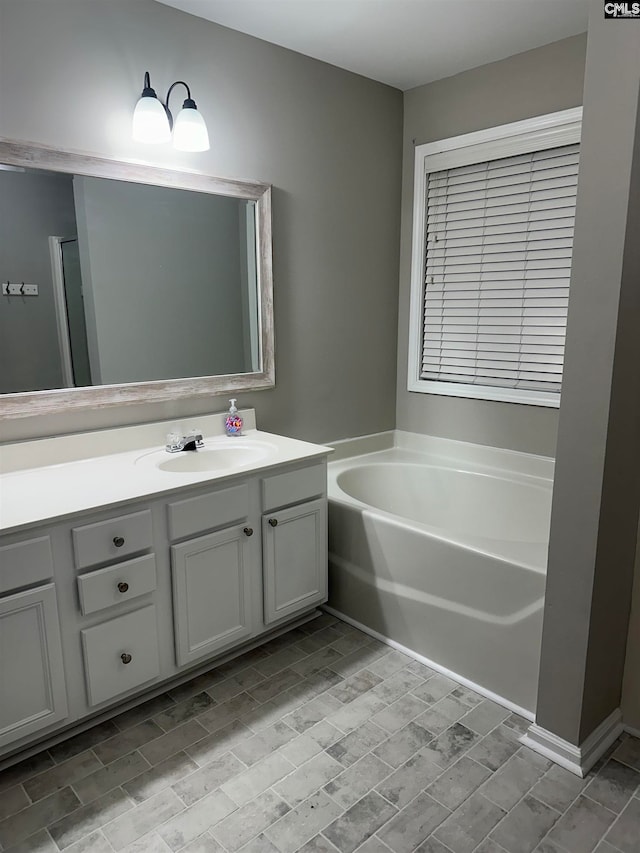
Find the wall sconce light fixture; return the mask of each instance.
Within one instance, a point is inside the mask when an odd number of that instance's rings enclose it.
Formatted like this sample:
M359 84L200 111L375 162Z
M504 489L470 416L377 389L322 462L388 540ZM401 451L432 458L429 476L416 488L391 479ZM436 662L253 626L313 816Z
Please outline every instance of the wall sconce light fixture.
M134 110L132 128L133 137L135 141L154 144L172 141L175 148L183 151L196 152L208 150L210 146L206 125L202 116L197 109L195 101L191 97L189 86L182 81L176 81L170 86L164 103L158 99L155 90L151 88L149 72L146 71L144 81L144 88ZM169 99L172 91L177 84L186 87L187 97L174 122L169 106Z

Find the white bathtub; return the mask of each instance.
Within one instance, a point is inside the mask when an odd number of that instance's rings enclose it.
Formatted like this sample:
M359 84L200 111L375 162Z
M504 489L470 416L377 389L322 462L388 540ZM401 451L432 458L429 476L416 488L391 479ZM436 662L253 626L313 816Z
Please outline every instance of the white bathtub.
M398 432L379 438L390 447L365 453L362 440L338 443L336 460L329 463L329 525L330 607L354 621L412 651L469 684L530 716L535 711L551 500L553 464L550 459Z

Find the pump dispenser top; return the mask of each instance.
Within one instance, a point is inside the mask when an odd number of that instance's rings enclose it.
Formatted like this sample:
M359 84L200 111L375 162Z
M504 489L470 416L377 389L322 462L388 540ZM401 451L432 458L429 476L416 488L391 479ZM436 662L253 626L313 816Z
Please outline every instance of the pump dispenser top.
M236 399L230 399L230 407L225 420L225 430L228 436L236 436L241 434L243 425L243 419L236 406Z

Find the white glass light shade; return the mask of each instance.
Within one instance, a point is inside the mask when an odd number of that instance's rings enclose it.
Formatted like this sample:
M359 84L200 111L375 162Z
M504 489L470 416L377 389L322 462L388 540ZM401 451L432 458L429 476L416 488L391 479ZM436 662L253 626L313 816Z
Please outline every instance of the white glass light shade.
M176 149L184 151L196 152L209 150L209 138L205 122L198 110L193 108L183 107L177 115L173 130L173 144Z
M151 143L164 143L171 140L171 131L164 107L156 97L144 96L138 100L133 114L132 131L133 139L138 142Z

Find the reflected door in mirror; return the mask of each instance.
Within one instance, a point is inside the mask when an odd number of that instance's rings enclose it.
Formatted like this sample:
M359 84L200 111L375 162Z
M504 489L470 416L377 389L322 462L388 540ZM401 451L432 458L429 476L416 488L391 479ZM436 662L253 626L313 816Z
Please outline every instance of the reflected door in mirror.
M9 393L91 385L114 385L207 376L252 373L260 370L260 346L256 201L210 193L86 176L54 174L43 170L0 170L0 274L4 280L38 283L38 298L4 297L0 303L0 336L3 351L0 360L0 392Z

